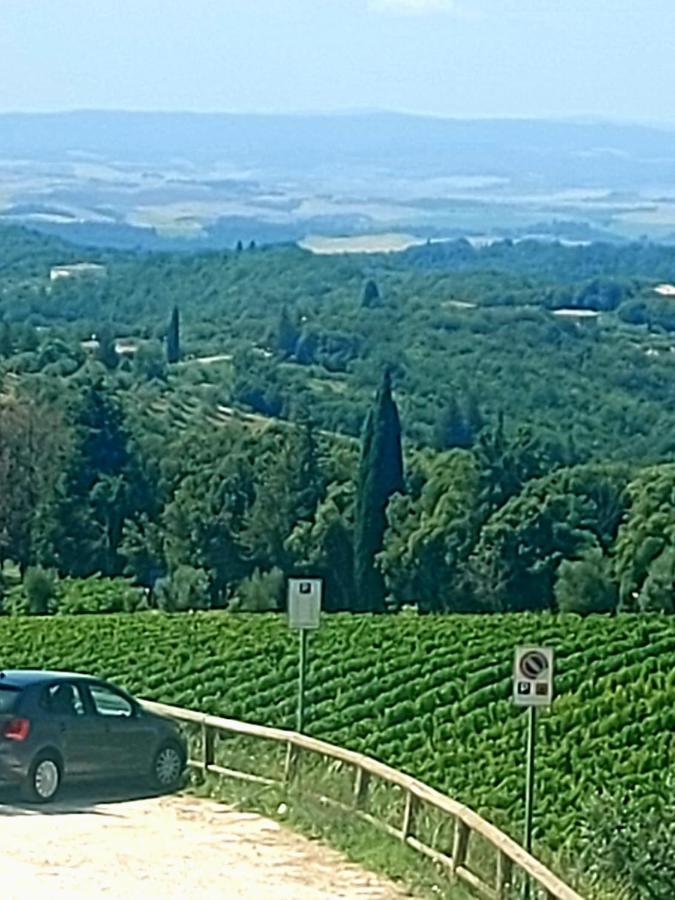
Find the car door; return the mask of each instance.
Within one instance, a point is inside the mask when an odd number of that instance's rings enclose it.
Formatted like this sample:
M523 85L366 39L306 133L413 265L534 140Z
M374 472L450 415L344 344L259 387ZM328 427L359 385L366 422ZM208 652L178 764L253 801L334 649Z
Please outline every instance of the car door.
M88 692L95 715L102 724L104 732L103 738L105 767L108 774L116 776L129 776L149 773L156 736L151 721L133 700L110 685L93 681L87 685Z
M100 723L90 712L81 688L77 683L61 680L45 686L40 697L40 705L45 715L45 723L49 737L61 750L63 757L66 777L94 777L100 767L101 741L103 730Z

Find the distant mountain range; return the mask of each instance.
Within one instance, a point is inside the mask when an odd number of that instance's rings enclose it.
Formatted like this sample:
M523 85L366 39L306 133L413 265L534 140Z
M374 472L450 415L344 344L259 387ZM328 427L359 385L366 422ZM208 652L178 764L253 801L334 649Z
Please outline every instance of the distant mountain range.
M460 234L522 234L543 223L549 233L579 225L579 234L668 239L675 231L675 131L653 127L596 122L505 120L455 120L381 112L320 115L251 115L85 111L53 114L0 114L0 217L98 243L170 245L208 246L231 242L238 229L246 239L295 240L310 231L326 235L405 231L425 238Z
M637 125L529 120L457 120L389 113L306 115L254 115L84 111L52 114L0 114L0 156L54 161L76 153L137 162L168 162L179 157L202 165L226 161L241 166L301 171L331 165L406 165L425 174L452 175L493 175L525 182L561 186L599 185L615 187L675 183L675 131Z

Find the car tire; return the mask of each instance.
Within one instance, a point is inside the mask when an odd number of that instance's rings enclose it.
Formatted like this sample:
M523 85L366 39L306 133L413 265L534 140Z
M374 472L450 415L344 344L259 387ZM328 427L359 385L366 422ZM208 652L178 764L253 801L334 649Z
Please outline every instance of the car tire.
M31 764L26 778L23 783L21 792L23 799L31 803L44 804L53 801L61 787L62 777L62 766L60 761L54 753L46 752L37 756Z
M162 792L170 792L176 790L181 784L186 761L182 750L177 743L168 742L162 745L155 755L153 762L151 776L154 787Z

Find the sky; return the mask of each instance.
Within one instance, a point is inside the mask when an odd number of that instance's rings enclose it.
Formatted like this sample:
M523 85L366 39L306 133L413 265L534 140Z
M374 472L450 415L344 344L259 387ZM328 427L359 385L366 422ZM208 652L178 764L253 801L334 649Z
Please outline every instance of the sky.
M675 0L0 0L0 111L49 111L81 108L263 112L389 109L456 117L587 117L675 123Z

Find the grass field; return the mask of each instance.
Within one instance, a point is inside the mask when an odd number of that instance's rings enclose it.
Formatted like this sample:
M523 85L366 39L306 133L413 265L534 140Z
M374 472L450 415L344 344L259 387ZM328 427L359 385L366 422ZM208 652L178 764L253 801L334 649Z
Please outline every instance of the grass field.
M675 763L675 620L661 617L576 618L526 615L421 617L406 614L395 617L331 616L310 640L306 725L308 733L366 753L413 774L471 806L519 838L522 818L525 717L510 702L512 651L518 643L544 643L556 650L556 700L552 713L540 716L536 844L543 852L573 847L583 823L585 803L603 789L629 789L645 799L666 791L667 776ZM138 695L231 717L286 727L294 725L297 653L295 636L289 633L282 617L212 613L169 616L152 613L116 616L0 620L2 667L51 667L92 672L112 679Z

